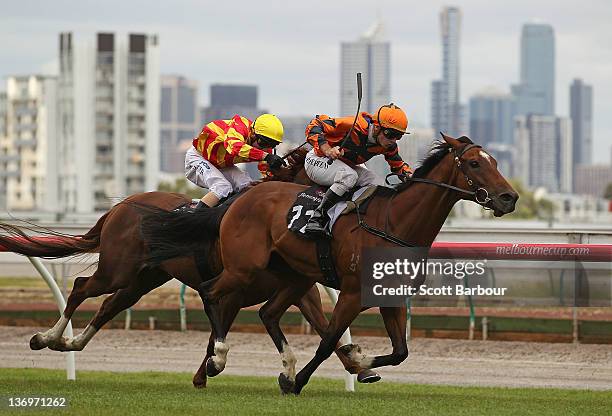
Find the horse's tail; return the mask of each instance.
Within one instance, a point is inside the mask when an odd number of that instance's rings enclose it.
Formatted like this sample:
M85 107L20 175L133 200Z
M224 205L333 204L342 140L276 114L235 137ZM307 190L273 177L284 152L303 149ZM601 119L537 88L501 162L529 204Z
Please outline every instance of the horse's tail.
M148 250L145 261L149 266L155 266L166 260L179 257L190 256L202 249L203 246L212 243L218 238L221 221L230 205L222 205L217 207L204 209L193 212L167 211L157 207L133 203L133 205L142 212L142 217L140 227L141 236Z
M33 257L47 258L51 259L64 257L77 254L96 252L100 244L100 238L103 225L109 213L105 213L89 231L83 235L72 235L60 233L43 227L19 227L12 225L0 223L0 232L5 235L0 235L0 251L7 251ZM24 230L35 232L43 235L37 236L30 236Z

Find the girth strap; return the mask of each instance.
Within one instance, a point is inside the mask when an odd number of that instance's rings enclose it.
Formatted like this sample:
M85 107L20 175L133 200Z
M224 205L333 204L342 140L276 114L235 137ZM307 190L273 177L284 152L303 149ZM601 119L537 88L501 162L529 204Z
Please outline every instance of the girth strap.
M340 285L334 264L331 251L331 241L326 238L316 239L317 256L320 269L324 277L324 285L336 289L340 290Z

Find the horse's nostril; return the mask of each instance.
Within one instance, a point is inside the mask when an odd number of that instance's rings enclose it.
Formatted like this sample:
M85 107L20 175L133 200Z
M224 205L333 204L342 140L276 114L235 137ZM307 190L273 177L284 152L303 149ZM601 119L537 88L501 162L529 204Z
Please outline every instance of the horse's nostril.
M513 194L509 193L504 193L499 196L499 197L501 200L507 203L512 202L515 200L515 196Z

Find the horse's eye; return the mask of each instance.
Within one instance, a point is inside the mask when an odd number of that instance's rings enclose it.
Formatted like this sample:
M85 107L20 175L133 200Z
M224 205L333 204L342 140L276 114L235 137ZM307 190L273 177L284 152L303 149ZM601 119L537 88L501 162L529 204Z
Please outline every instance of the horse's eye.
M478 161L470 161L469 163L470 167L474 168L478 168L479 166L479 165Z

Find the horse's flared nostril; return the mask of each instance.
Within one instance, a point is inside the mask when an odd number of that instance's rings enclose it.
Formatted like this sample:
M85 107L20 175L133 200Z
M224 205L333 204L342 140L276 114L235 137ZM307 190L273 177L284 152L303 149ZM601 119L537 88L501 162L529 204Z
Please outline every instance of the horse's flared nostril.
M501 201L508 204L516 202L517 198L518 200L518 195L515 193L502 193L499 197Z

